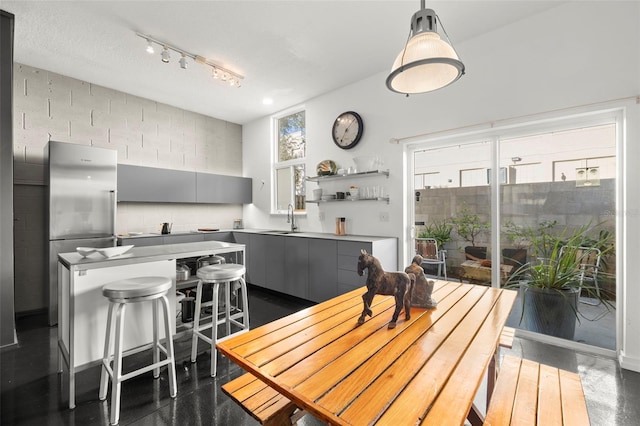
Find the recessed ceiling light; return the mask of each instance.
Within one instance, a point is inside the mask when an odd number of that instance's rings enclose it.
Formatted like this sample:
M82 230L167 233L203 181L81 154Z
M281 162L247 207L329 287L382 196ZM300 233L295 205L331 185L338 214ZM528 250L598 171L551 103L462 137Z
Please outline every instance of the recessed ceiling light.
M274 99L268 98L263 98L262 103L265 105L272 105L274 101L272 100Z

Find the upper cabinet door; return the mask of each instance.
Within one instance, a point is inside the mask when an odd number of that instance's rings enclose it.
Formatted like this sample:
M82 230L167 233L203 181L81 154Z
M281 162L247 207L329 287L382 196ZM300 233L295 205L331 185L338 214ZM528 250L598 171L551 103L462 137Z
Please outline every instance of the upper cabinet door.
M168 202L191 203L196 202L196 177L194 172L118 164L118 201L141 202Z
M196 173L197 179L197 194L196 198L198 203L219 203L242 204L247 204L252 202L252 179L248 178L202 173Z

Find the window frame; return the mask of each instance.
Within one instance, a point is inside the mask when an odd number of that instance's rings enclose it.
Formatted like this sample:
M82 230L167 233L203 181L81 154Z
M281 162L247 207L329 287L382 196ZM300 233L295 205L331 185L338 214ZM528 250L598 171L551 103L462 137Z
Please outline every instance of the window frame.
M296 167L302 166L304 175L306 176L306 109L304 105L300 105L280 112L271 116L271 214L288 214L287 208L278 208L279 183L278 178L278 171L289 168L291 180L289 183L289 199L294 208L294 215L306 215L306 201L302 201L304 208L300 209L296 209L296 187L295 183ZM300 112L305 112L305 145L304 156L284 161L279 161L279 120L286 117ZM303 182L302 186L303 196L307 186Z

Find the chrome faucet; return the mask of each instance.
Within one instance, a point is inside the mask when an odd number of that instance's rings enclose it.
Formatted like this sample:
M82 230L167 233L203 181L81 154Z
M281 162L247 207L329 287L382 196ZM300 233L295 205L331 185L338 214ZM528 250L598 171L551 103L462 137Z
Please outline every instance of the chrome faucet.
M287 223L291 223L291 232L295 232L298 228L295 224L294 213L294 208L292 204L288 204L287 219Z

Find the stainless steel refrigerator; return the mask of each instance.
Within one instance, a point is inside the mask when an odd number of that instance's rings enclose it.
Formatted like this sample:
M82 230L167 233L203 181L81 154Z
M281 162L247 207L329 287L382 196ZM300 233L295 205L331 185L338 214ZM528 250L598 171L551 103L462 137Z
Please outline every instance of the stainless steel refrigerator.
M117 151L108 149L53 141L48 143L48 184L49 212L48 216L49 262L49 325L57 324L57 309L58 285L57 262L58 253L73 252L78 247L110 247L116 245L115 227L116 213Z

